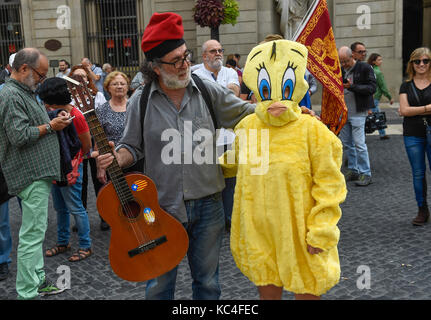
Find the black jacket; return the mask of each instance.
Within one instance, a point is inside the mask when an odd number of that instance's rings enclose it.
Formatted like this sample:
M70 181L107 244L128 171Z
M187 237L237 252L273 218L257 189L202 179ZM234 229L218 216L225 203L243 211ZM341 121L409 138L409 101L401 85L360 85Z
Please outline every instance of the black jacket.
M374 101L373 96L376 91L377 86L376 83L376 79L373 68L367 63L359 61L358 60L353 68L353 84L348 90L352 91L355 95L356 109L357 112L362 112L374 107ZM343 68L342 72L344 80L345 70Z
M60 131L56 131L60 147L60 164L62 180L61 181L57 181L57 185L62 186L67 186L67 180L66 175L72 171L72 166L71 162L74 157L78 153L82 146L77 134L74 124L72 123ZM48 112L50 119L56 118L59 112L63 111L63 109L59 109Z
M8 194L8 188L2 172L0 167L0 204L2 204L11 198L12 196Z

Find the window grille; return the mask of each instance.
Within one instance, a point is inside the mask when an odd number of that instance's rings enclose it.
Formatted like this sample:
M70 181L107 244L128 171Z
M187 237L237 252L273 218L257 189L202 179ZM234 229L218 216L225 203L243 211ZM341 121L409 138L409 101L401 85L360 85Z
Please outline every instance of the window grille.
M19 0L0 0L0 64L3 68L8 64L9 58L11 54L15 53L24 47L24 42L22 29L21 24L21 6Z
M139 71L139 67L143 58L140 49L140 43L143 32L140 21L143 21L142 0L85 0L85 10L87 33L88 56L92 62L100 64L109 63L116 69L124 72L132 77Z

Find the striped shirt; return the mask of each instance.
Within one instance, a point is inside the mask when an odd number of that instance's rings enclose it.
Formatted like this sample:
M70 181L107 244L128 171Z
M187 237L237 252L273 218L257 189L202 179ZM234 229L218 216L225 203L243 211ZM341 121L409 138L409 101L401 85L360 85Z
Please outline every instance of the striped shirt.
M50 120L44 106L38 102L34 94L29 87L13 79L9 79L5 84L3 88L0 92L0 163L10 194L16 195L32 183L42 179L51 179L60 180L60 155L58 139L55 133L48 134L40 138L38 126L49 123Z

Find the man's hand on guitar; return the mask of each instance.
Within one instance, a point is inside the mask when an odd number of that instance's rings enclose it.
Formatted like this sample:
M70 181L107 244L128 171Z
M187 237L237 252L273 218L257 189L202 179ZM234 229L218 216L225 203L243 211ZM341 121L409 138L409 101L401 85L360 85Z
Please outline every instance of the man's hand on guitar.
M105 184L108 182L106 171L107 170L104 170L97 166L97 177L100 183Z
M100 155L98 151L94 151L91 153L91 157L96 159L96 163L98 168L105 171L112 163L114 159L114 158L113 154L109 153L104 154ZM109 144L112 149L112 153L116 154L115 149L114 151L115 146L114 142L110 141L109 140Z

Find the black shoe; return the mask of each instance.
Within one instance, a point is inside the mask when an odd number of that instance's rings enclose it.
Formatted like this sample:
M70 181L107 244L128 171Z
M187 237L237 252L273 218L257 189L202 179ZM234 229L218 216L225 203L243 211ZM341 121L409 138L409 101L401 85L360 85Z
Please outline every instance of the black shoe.
M354 183L358 186L367 186L372 183L371 178L371 176L365 175L360 175L358 180Z
M9 274L8 262L7 264L7 262L5 263L0 264L0 281L5 280L8 278Z
M348 181L357 181L359 178L359 174L353 171L349 170L348 170L344 176L345 176L346 183Z
M110 226L102 219L100 223L100 228L103 232L104 231L110 230Z
M380 139L381 140L386 140L390 139L390 137L386 135L385 136L381 136Z

